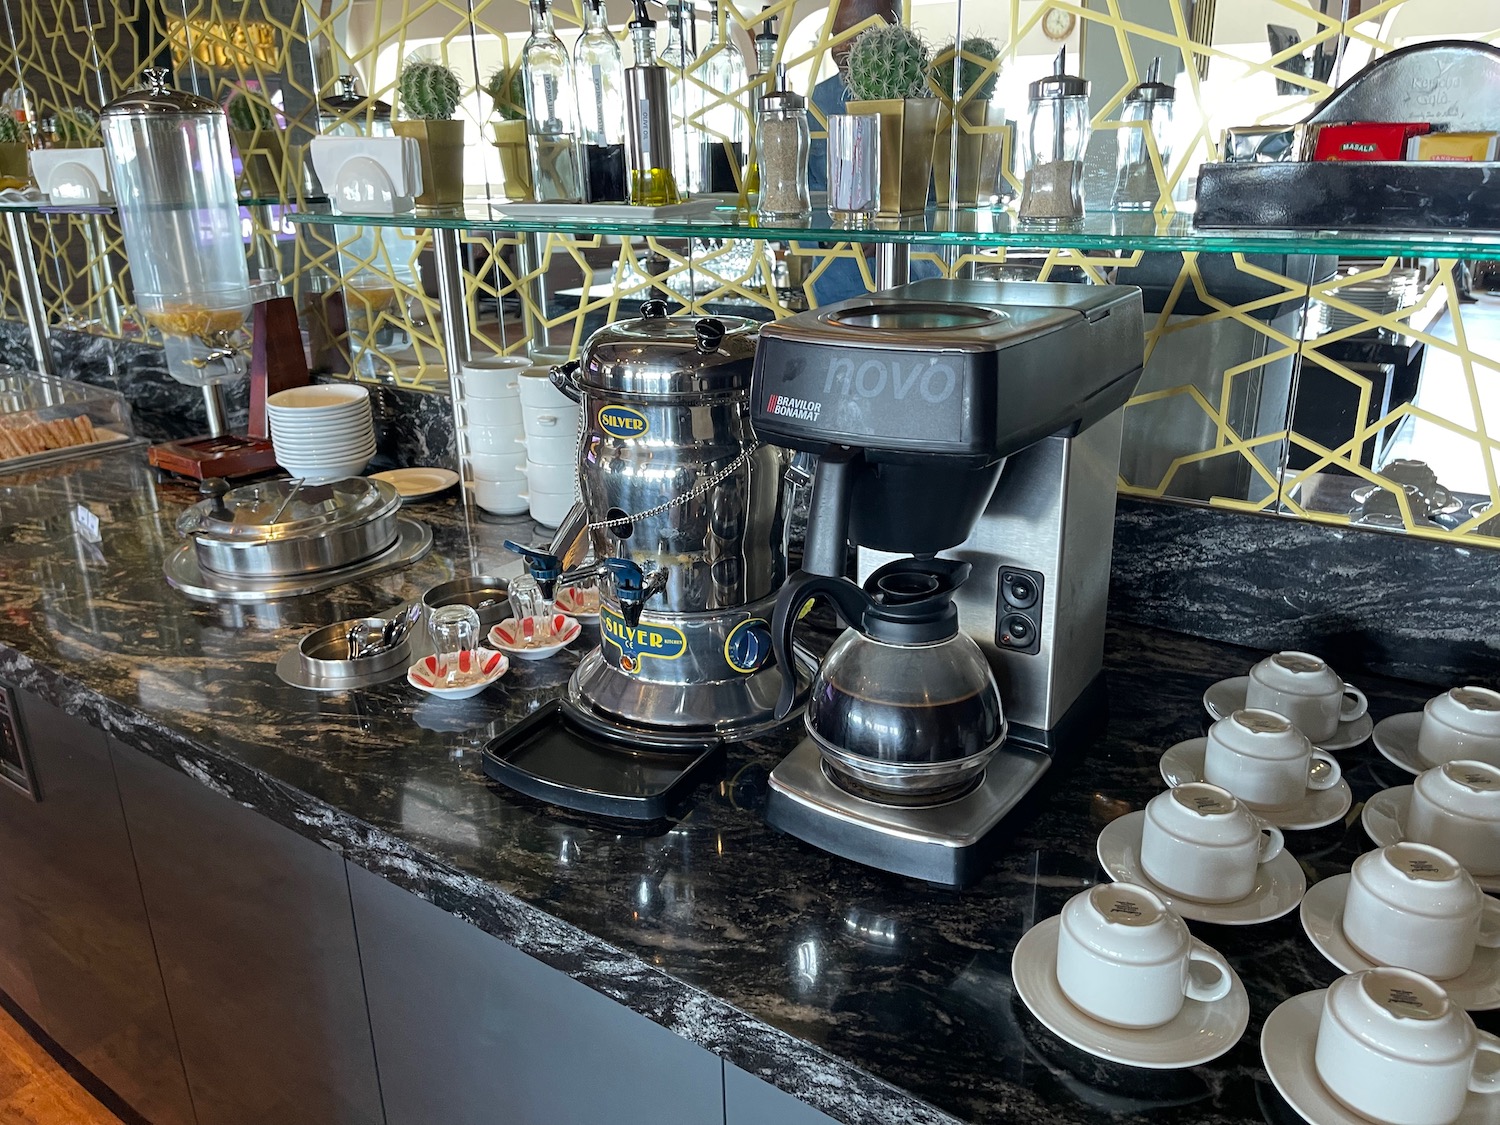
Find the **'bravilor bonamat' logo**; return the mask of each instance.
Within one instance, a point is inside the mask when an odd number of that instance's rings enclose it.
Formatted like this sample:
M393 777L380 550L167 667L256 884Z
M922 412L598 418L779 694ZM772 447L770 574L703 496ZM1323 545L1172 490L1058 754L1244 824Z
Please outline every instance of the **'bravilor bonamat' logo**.
M619 439L631 439L641 437L649 431L649 421L644 414L630 407L615 405L601 407L598 413L598 425L606 433Z

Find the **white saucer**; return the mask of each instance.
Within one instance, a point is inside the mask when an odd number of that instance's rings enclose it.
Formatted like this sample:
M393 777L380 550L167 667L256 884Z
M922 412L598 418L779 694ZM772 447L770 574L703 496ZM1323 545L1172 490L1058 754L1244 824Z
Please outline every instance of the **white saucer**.
M371 473L369 478L384 481L394 486L404 501L420 500L440 494L458 483L459 475L451 470L438 467L415 467Z
M1324 790L1308 789L1303 800L1293 805L1275 809L1267 809L1251 806L1262 819L1284 830L1310 830L1325 827L1342 819L1352 805L1352 792L1347 782L1341 778L1336 785ZM1180 784L1202 781L1207 739L1200 736L1177 744L1165 751L1160 761L1160 772L1167 785L1174 788ZM1320 762L1313 769L1329 770L1327 765Z
M1221 719L1235 711L1245 707L1249 676L1239 676L1219 681L1206 690L1203 697L1203 704L1209 715L1216 720ZM1340 723L1334 737L1314 744L1321 749L1332 752L1350 749L1361 744L1371 736L1374 725L1367 712L1355 719Z
M1408 712L1387 717L1374 727L1373 740L1377 749L1389 762L1415 775L1431 767L1418 755L1417 743L1423 712Z
M587 589L576 586L566 586L557 591L554 601L557 610L584 624L598 624L600 620L600 602L597 588Z
M438 699L449 700L465 700L475 697L506 674L510 667L510 662L504 654L480 647L476 652L480 664L471 676L467 671L460 685L451 687L441 686L436 682L437 656L426 655L408 668L407 683Z
M1314 1055L1325 990L1317 990L1290 998L1277 1007L1266 1020L1261 1035L1261 1052L1265 1067L1275 1088L1297 1113L1315 1125L1370 1125L1368 1119L1349 1110L1329 1093L1316 1072ZM1500 1125L1500 1095L1470 1093L1455 1125Z
M1221 904L1202 903L1177 896L1159 886L1146 875L1140 862L1140 846L1145 813L1137 810L1109 823L1099 836L1096 849L1100 863L1114 880L1141 884L1153 891L1183 918L1223 925L1249 925L1270 921L1288 914L1297 907L1306 889L1305 877L1296 859L1285 849L1269 862L1260 867L1254 889L1243 899Z
M1209 1003L1187 999L1178 1015L1165 1025L1149 1029L1125 1029L1098 1021L1081 1011L1063 994L1055 973L1060 915L1039 922L1018 943L1012 959L1012 979L1018 994L1036 1019L1060 1039L1092 1055L1126 1065L1150 1069L1180 1069L1205 1063L1223 1055L1237 1043L1248 1025L1249 1003L1244 986L1231 967L1231 991L1221 1000Z
M1361 821L1365 831L1379 849L1406 840L1406 817L1414 787L1408 785L1395 787L1378 792L1367 800L1362 810ZM1487 893L1500 895L1500 875L1475 875L1471 874L1476 884Z
M1358 972L1377 966L1349 943L1342 929L1343 909L1352 875L1345 873L1321 881L1309 889L1301 902L1300 915L1303 928L1319 953L1344 973ZM1500 950L1478 946L1473 964L1465 973L1438 982L1454 1002L1472 1012L1500 1008Z

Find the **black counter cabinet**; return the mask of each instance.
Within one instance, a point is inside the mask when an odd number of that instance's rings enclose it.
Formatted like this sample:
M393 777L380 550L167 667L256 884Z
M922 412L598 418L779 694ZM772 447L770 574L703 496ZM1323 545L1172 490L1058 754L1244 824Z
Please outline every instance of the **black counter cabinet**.
M28 693L10 689L16 719L30 757L32 795L10 784L0 784L1 914L7 915L5 988L11 999L80 1063L155 1125L192 1125L195 1120L127 830L107 735Z

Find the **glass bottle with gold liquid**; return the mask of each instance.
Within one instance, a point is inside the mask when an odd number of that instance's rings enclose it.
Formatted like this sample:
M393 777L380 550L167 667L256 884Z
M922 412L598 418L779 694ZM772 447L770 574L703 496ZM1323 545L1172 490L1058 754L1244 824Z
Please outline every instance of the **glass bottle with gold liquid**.
M627 137L630 162L630 204L644 206L664 206L681 202L681 194L673 172L668 77L666 69L657 64L655 52L655 23L646 12L645 0L633 0L635 16L628 26L634 51L634 65L626 69Z

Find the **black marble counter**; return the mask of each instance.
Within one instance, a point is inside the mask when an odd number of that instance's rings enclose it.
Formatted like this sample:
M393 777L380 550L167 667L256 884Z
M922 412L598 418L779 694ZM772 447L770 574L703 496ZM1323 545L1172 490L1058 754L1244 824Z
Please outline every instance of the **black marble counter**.
M1014 836L984 881L959 893L880 874L821 853L767 827L760 818L768 772L792 741L790 735L732 748L724 780L702 792L691 815L669 833L645 838L570 822L485 784L476 747L557 691L577 657L519 666L496 688L465 704L432 703L401 682L361 692L321 696L282 685L272 665L307 627L394 605L458 571L510 562L498 544L516 525L465 526L450 500L411 509L435 526L437 551L409 570L269 607L201 604L174 592L160 576L178 510L194 496L121 454L0 482L0 676L80 715L131 745L426 899L841 1120L852 1122L1230 1122L1291 1119L1259 1067L1259 1025L1282 997L1329 983L1337 975L1303 937L1295 915L1267 926L1193 929L1229 956L1250 989L1251 1030L1224 1060L1180 1073L1142 1072L1100 1062L1064 1045L1034 1023L1012 992L1009 955L1023 932L1100 877L1093 844L1103 822L1158 792L1159 751L1202 730L1201 691L1216 678L1245 670L1251 651L1159 631L1118 627L1109 637L1107 734L1060 774L1042 813L1007 826ZM1313 879L1342 871L1367 846L1355 807L1344 824L1287 838ZM1366 747L1342 755L1359 798L1405 778ZM1414 686L1355 676L1381 715L1412 708L1428 693ZM100 515L104 541L96 547L75 536L68 513L81 502Z

